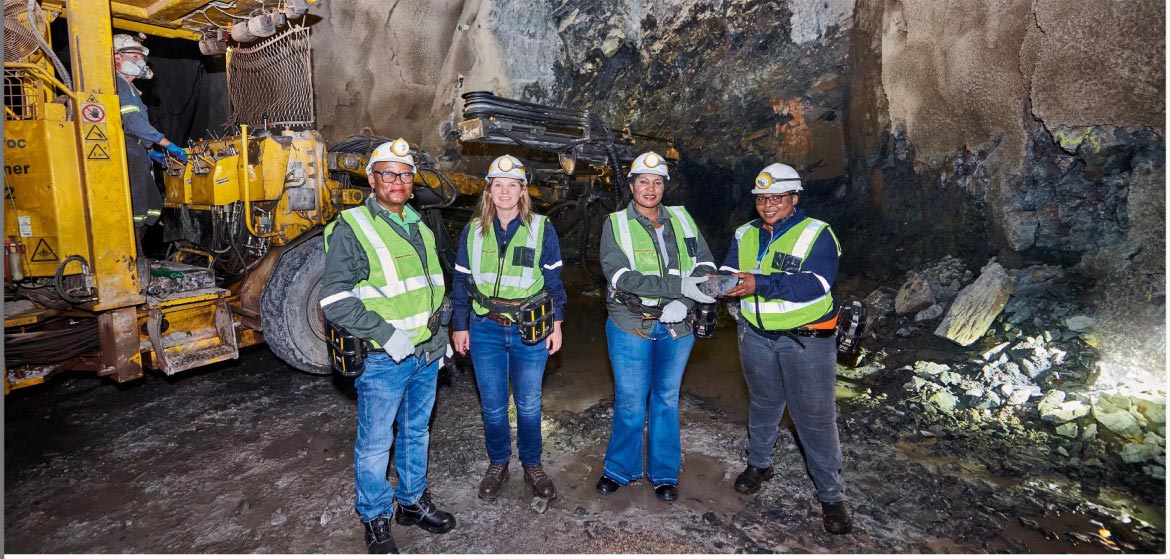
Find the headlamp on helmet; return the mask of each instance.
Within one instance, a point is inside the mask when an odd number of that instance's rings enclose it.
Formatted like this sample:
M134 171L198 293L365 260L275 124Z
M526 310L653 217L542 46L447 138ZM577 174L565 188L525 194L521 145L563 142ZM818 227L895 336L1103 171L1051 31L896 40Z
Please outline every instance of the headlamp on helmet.
M526 169L523 163L516 157L509 155L504 155L497 158L490 164L486 179L489 183L494 178L509 178L519 180L524 186L528 184Z
M367 175L373 173L375 163L382 162L397 162L410 165L412 172L418 172L410 151L409 143L404 138L399 138L391 142L386 142L376 147L370 156L367 164L365 168Z
M800 176L795 169L788 165L778 163L774 163L764 168L756 177L753 183L752 194L780 194L792 192L799 192L803 190Z
M632 178L640 174L652 174L662 176L669 181L669 169L663 157L652 151L640 155L632 162L628 178Z

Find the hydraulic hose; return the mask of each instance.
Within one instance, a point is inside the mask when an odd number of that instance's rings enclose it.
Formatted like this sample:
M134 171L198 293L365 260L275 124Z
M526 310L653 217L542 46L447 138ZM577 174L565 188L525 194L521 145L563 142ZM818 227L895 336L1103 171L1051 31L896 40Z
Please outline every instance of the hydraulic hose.
M91 292L87 293L85 297L74 297L64 286L63 277L65 268L73 261L77 261L81 263L83 276L89 274L89 268L88 263L85 258L79 255L71 255L62 261L58 266L54 275L54 285L60 297L67 302L73 304L81 304L95 299Z
M41 34L35 15L35 11L37 3L36 0L28 0L27 7L27 15L32 33L40 46L52 62L59 74L63 83L72 91L73 85L71 77L62 63L48 44Z

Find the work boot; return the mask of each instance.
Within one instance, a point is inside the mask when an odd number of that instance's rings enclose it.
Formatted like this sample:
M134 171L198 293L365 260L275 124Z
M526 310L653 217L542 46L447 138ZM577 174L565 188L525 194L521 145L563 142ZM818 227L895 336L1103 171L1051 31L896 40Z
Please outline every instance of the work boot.
M774 469L770 466L766 468L759 468L749 464L744 471L737 477L733 488L738 492L749 495L757 492L761 487L763 482L772 478L774 474Z
M840 535L849 533L852 527L850 518L845 501L839 501L830 503L821 502L824 527L827 532Z
M407 526L416 525L430 533L441 534L448 532L455 527L456 523L454 516L447 512L439 510L432 502L429 491L424 491L418 502L412 505L404 505L396 502L396 511L394 516L399 524Z
M541 464L537 464L532 466L523 467L525 480L532 489L535 496L551 500L556 498L557 494L555 486L551 480L544 471Z
M666 502L673 502L678 500L678 488L677 484L662 484L655 486L654 491L657 498Z
M493 503L500 492L503 485L509 477L508 462L497 464L490 464L479 486L479 491L478 495L480 499Z
M390 519L383 516L380 516L368 522L363 522L365 529L365 534L364 538L369 554L398 554L399 552L391 534L391 528Z
M596 485L596 490L599 494L606 495L612 494L622 487L620 483L605 475L602 475Z

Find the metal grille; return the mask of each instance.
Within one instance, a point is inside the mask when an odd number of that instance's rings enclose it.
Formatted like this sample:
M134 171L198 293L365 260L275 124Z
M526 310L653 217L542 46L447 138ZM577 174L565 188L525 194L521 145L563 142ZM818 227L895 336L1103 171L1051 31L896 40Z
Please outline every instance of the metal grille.
M27 5L27 0L6 0L4 8L4 62L19 62L37 50L39 46L29 24ZM46 29L43 13L38 4L34 10L37 26L42 30Z
M314 122L309 33L308 27L295 27L254 47L233 49L228 68L228 84L232 113L230 123L235 125L246 124L250 126L283 125L311 127Z
M38 115L37 94L41 89L41 81L20 70L12 69L4 69L3 91L5 110L5 120L29 120L36 119Z

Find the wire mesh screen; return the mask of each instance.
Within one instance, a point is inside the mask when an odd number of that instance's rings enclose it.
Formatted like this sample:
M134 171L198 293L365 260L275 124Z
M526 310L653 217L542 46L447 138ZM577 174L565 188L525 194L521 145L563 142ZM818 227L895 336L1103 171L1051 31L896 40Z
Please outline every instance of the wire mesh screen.
M4 62L19 62L39 48L38 44L31 30L29 23L27 4L26 0L6 0L4 8ZM39 5L35 5L34 14L37 27L44 30L45 26L43 13Z
M250 126L283 125L311 127L314 122L309 33L308 27L297 27L275 36L253 47L233 49L228 67L228 87L232 113L230 123L236 125L245 124Z

